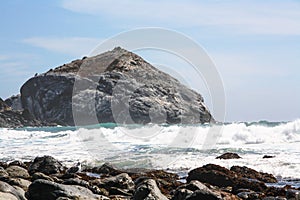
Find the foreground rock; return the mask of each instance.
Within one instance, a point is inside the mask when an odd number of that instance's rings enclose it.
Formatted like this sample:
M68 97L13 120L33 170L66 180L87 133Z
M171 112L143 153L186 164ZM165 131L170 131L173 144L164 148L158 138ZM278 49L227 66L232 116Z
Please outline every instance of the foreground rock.
M33 161L25 164L20 161L16 161L9 163L0 163L0 199L11 200L68 200L72 199L87 200L111 199L116 200L165 200L169 199L174 200L239 200L243 199L254 200L292 200L299 199L300 190L287 185L279 188L265 186L265 182L275 181L274 177L270 174L262 173L246 167L234 166L229 170L229 169L216 165L208 164L190 171L187 178L187 183L179 182L179 176L175 174L161 170L135 169L118 169L107 163L101 166L92 168L83 166L84 171L71 172L57 160L50 156L36 157ZM96 169L99 173L95 172Z
M26 192L26 197L31 200L52 199L57 199L61 197L63 197L71 199L75 199L104 200L109 199L109 198L102 196L94 194L88 189L80 186L74 185L66 185L60 184L45 180L35 180L30 186L27 193Z
M76 125L82 125L111 122L129 124L134 123L144 124L147 123L203 123L215 121L205 106L201 95L183 85L177 80L169 75L157 69L137 55L120 48L116 48L111 51L92 57L74 61L34 77L27 81L21 88L21 93L22 105L24 109L28 109L33 116L38 120L57 123L61 125L74 125L73 111L76 118Z

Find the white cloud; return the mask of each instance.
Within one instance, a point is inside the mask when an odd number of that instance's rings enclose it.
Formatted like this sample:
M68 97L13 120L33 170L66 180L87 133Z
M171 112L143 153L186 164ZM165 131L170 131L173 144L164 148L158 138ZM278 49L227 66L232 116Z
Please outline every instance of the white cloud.
M124 20L127 24L139 22L146 24L156 25L166 24L179 27L186 26L207 26L215 28L220 28L225 31L238 33L265 34L300 35L300 3L292 1L247 1L196 1L182 1L164 0L166 1L148 0L139 1L125 0L120 1L114 0L63 0L62 7L75 12L91 14L91 15L106 16L106 18Z
M57 52L74 56L79 56L88 55L90 51L94 49L101 41L102 40L94 38L78 37L68 37L64 38L54 37L35 37L31 38L28 38L23 40L23 42L34 46L43 48L48 50Z

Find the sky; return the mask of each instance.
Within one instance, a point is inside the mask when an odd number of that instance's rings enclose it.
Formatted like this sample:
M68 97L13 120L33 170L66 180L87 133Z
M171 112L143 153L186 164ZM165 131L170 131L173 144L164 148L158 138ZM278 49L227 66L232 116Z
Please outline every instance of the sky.
M256 121L260 120L279 121L288 121L300 118L300 1L258 0L216 0L204 1L188 0L184 1L174 0L119 0L57 0L47 1L25 0L12 0L1 2L0 23L0 95L3 99L18 93L22 84L36 73L42 73L50 69L86 55L104 40L122 32L138 28L149 27L158 27L177 31L191 38L204 48L214 62L222 78L226 97L226 121ZM154 63L162 62L161 56L157 54L144 53L147 61ZM210 107L208 93L195 85L191 79L191 87L197 89L204 97ZM176 72L176 63L173 68Z

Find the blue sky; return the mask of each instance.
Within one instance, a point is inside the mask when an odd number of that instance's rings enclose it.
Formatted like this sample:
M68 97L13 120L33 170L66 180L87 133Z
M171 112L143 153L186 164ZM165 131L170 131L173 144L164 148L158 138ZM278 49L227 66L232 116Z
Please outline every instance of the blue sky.
M86 55L99 43L105 39L121 32L142 27L160 27L174 30L182 33L193 39L203 46L214 61L223 79L226 96L226 121L252 121L264 119L275 121L293 120L299 118L300 114L300 5L300 1L263 1L257 0L247 1L217 0L207 1L151 0L124 0L120 1L112 0L56 0L50 1L20 0L11 0L1 2L0 24L1 28L0 35L0 96L4 98L19 93L20 86L37 72L41 73L62 64ZM147 61L156 62L160 58L148 56ZM205 91L200 91L208 99Z

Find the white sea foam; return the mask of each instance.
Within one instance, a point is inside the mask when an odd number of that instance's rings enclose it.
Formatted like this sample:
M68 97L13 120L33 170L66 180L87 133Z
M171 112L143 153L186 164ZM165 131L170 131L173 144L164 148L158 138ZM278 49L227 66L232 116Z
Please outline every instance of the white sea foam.
M118 164L123 167L146 167L169 168L175 170L189 169L201 166L205 164L212 163L218 164L229 168L233 165L242 165L250 167L260 171L268 172L280 177L289 177L300 178L300 120L296 120L288 123L273 123L263 122L250 124L244 123L232 123L222 126L222 133L214 132L210 126L202 126L198 125L182 126L178 125L166 126L151 125L145 126L115 127L107 127L81 128L77 130L63 128L55 128L46 130L37 128L21 130L0 129L0 159L6 161L16 159L25 160L29 160L37 156L46 155L51 155L63 161L67 164L78 161L97 162L113 162ZM218 160L214 158L223 153L228 151L238 153L243 159L227 160ZM207 136L212 136L213 140L210 140L210 149L207 149ZM266 154L277 156L268 160L261 157Z

